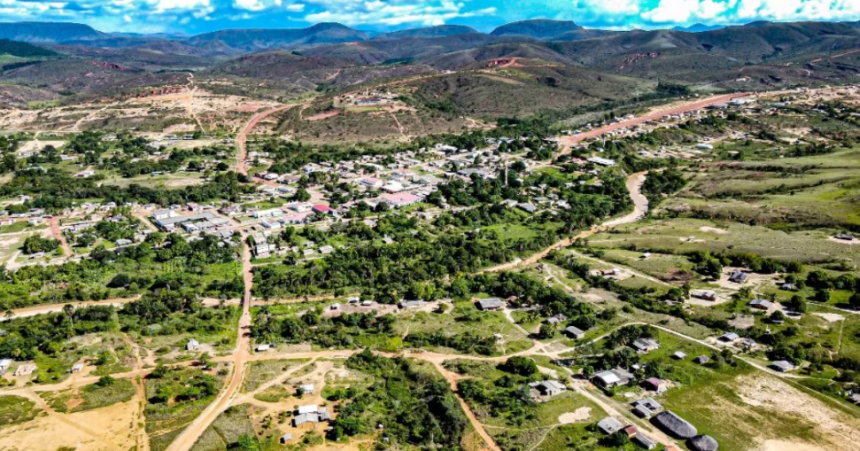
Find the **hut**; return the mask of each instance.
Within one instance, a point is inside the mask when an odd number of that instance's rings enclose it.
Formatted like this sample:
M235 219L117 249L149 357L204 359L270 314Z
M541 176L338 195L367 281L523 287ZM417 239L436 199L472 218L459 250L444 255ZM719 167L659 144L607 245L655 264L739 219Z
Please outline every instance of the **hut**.
M718 451L718 444L716 440L711 437L707 435L698 435L689 440L689 445L690 449L694 451Z
M691 424L670 411L664 411L655 416L652 421L656 425L669 434L677 438L688 439L695 437L698 433L697 429Z

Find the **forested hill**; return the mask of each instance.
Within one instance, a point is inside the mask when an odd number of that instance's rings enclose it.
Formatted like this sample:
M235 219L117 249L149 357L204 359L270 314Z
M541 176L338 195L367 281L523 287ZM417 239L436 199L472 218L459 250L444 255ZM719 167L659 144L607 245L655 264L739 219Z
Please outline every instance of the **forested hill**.
M58 53L48 49L24 42L14 41L6 39L0 39L0 54L5 54L20 57L57 56Z

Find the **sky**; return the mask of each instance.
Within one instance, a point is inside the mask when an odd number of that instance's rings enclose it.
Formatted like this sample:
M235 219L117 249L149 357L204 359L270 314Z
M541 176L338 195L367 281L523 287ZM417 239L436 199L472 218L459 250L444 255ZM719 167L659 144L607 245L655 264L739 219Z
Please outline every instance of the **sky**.
M804 20L839 21L860 20L860 0L426 0L211 0L0 0L0 21L67 21L87 24L101 31L145 33L174 32L194 34L230 28L299 28L322 22L339 22L358 29L382 31L445 24L470 25L482 31L488 31L496 26L513 21L538 18L570 20L588 28L627 29L640 28L649 29L691 25L697 23L720 25L742 24L758 20L779 21L800 21Z

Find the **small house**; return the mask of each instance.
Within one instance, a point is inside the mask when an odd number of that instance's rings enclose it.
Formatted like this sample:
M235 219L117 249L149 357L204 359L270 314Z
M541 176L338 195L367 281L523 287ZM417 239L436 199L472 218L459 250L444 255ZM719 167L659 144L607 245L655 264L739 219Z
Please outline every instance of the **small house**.
M558 381L550 380L534 383L533 383L532 387L538 390L542 395L547 396L554 396L562 393L567 391L567 388L563 384Z
M852 235L844 233L840 233L834 237L838 240L847 241L852 241L856 238Z
M658 394L662 394L668 390L668 387L665 382L656 378L649 378L644 381L643 385L645 389L657 392Z
M713 291L707 290L696 290L691 292L691 296L695 298L713 302L718 300L717 294Z
M299 390L301 390L302 394L311 395L315 394L314 393L314 388L315 388L313 384L304 384L299 387Z
M281 444L285 444L292 440L292 434L288 433L281 436L280 441Z
M605 434L610 435L614 434L620 430L625 426L616 419L612 417L606 417L598 422L597 425L598 429Z
M566 320L568 320L566 316L562 314L557 314L555 315L550 317L545 320L546 323L552 325L557 325Z
M753 299L748 303L748 307L759 310L768 310L773 307L774 303L768 300L762 299Z
M84 364L82 363L75 363L69 371L69 373L77 373L83 370Z
M199 348L199 343L196 339L192 338L190 338L186 346L186 351L197 351Z
M689 446L692 451L717 451L719 446L717 441L713 438L707 435L699 435L692 438L689 442Z
M687 358L687 354L683 353L685 352L677 351L672 356L674 359L679 360L683 360Z
M654 417L653 423L668 434L676 438L683 439L689 439L697 435L698 431L694 426L671 411L663 411Z
M694 362L700 365L701 365L705 364L709 362L709 357L705 355L700 355L694 359Z
M259 344L255 349L256 352L265 352L270 350L271 349L271 345L269 344Z
M797 368L793 364L787 361L783 360L779 360L772 363L770 367L776 371L784 373L792 371Z
M574 326L568 326L564 331L565 334L574 339L578 340L584 338L586 332L585 332L578 328Z
M731 273L729 277L729 281L734 283L741 284L745 283L748 280L749 274L743 271L737 270Z
M717 339L720 341L728 343L732 343L740 338L738 334L733 332L727 332Z
M313 413L308 413L296 415L293 419L293 425L296 427L306 423L319 423L319 414L315 412Z
M632 347L641 353L648 353L655 350L659 349L659 343L653 339L647 338L639 338L632 343Z
M303 406L299 406L297 410L298 414L303 414L316 413L320 410L319 409L317 405L307 405Z
M12 363L12 359L4 359L0 360L0 376L5 375L6 371L8 370Z
M486 311L491 311L503 309L505 307L505 303L501 299L497 298L487 298L478 300L477 304L480 309Z
M656 448L657 444L654 440L647 436L641 433L637 434L631 440L638 445L647 450L652 450Z

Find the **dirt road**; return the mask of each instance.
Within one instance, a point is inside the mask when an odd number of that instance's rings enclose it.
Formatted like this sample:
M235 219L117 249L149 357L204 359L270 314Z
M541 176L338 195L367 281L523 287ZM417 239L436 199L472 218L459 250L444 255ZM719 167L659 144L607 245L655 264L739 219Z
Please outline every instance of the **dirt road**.
M250 315L251 293L253 280L250 248L246 241L246 237L243 233L242 237L243 245L243 278L245 286L242 313L239 323L236 347L230 359L233 365L232 372L227 383L214 402L207 407L202 414L195 419L176 439L167 449L171 451L187 451L191 449L197 440L222 412L228 407L239 392L244 375L245 364L249 356L251 316Z
M519 259L508 263L485 269L478 273L509 271L521 267L532 265L545 258L554 250L570 246L574 242L578 239L582 239L616 226L635 222L644 217L648 210L648 201L646 197L641 194L641 187L645 180L647 172L642 172L629 175L626 184L627 188L634 205L634 210L629 214L619 218L614 219L580 233L572 237L561 240L541 251L525 259Z
M246 124L237 137L238 157L237 172L244 175L247 175L247 170L245 162L247 153L246 144L248 134L254 130L260 122L273 114L295 107L297 105L284 105L260 113L256 115Z
M560 141L562 145L562 154L569 152L571 146L579 143L584 140L592 138L597 138L606 133L620 129L639 125L648 121L656 120L661 118L665 115L675 115L704 108L710 106L721 103L725 103L734 99L748 96L751 93L737 93L711 97L705 99L688 102L674 106L655 109L644 115L636 118L597 128L577 135L560 137Z
M60 228L59 223L59 218L53 216L49 221L50 230L55 239L59 240L62 246L64 253L68 258L74 256L73 252Z

